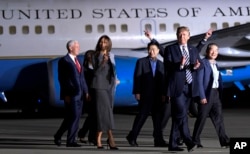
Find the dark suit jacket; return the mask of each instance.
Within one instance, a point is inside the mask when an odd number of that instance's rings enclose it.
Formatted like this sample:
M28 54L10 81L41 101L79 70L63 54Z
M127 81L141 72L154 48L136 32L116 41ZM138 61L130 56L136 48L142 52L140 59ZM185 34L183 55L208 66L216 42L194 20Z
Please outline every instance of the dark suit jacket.
M178 96L182 93L186 80L185 67L184 69L180 69L181 59L182 59L182 55L180 47L178 43L174 44L166 47L164 53L164 65L166 72L167 81L167 85L168 89L167 90L167 96L173 97L177 97ZM197 76L196 71L202 68L202 64L199 68L199 69L195 70L193 68L198 59L201 64L201 60L199 54L200 50L196 47L194 47L188 44L188 48L190 59L190 66L192 74L193 79L192 86L192 96L194 97L199 95L199 93L197 83Z
M155 73L155 76L153 76L152 69L150 62L149 57L145 57L137 60L134 73L133 94L140 94L141 96L141 101L151 101L154 99L162 99L160 98L164 95L165 97L164 72L164 67L163 62L162 62L159 60L157 60Z
M204 58L202 61L204 67L199 71L198 72L198 82L200 94L200 99L204 99L205 97L209 103L209 99L208 101L211 92L212 87L214 78L213 77L213 72L208 59ZM223 86L222 83L222 78L220 73L219 75L219 85L218 90L219 88L220 98L221 98ZM218 66L216 64L217 68L218 70Z
M78 59L80 63L82 71L79 73L74 62L70 57L68 54L67 55L61 58L60 59L58 63L58 77L60 85L60 97L62 100L66 97L64 96L68 96L72 97L72 99L76 100L83 99L83 97L88 91L87 85L84 76L84 74L82 62Z

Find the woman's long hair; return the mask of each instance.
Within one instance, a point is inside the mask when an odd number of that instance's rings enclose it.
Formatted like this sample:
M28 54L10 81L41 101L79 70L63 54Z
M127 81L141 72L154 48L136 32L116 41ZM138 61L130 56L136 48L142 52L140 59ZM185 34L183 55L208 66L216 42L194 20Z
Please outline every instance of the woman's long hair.
M94 49L98 52L102 51L101 50L101 48L100 43L103 38L108 41L108 46L107 51L110 52L112 47L112 42L109 36L105 35L102 35L99 39L96 45L96 49Z

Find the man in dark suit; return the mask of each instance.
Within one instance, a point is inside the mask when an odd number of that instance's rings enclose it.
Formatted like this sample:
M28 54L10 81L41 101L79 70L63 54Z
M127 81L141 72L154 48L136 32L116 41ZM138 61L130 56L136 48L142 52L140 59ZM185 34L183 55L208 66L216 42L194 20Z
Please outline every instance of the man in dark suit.
M134 73L133 93L139 105L139 111L135 118L132 129L126 138L131 146L138 146L136 140L138 135L148 116L152 114L153 125L154 129L153 133L154 139L154 146L167 146L163 143L161 143L162 136L161 135L161 109L165 100L164 70L164 66L162 62L156 58L159 52L159 46L158 42L150 42L147 47L148 51L148 56L138 59L136 65Z
M162 108L163 110L162 121L162 125L161 123L162 128L161 133L163 137L163 132L163 131L167 125L168 121L171 116L171 102L170 104L167 100L166 102ZM201 50L204 46L205 45L207 40L212 36L212 29L209 29L205 34L204 38L197 44L196 48L197 48L200 53L201 51ZM196 105L197 103L193 101L191 101L189 107L188 106L189 113L196 117L198 113ZM159 42L155 39L154 39L150 31L149 30L145 30L145 35L150 41L155 42ZM160 49L159 53L164 59L164 49L160 44ZM178 143L178 145L182 145L183 143L182 144L183 141L181 137L178 137L177 141ZM162 143L167 142L163 139L165 138L162 138Z
M61 58L58 63L58 76L60 87L60 99L64 100L65 110L66 111L64 119L60 127L54 136L54 143L59 146L61 145L61 138L64 132L68 130L67 137L67 142L66 147L79 147L75 140L79 124L80 116L81 116L84 97L88 97L88 90L87 85L85 81L83 68L82 64L77 57L79 53L80 47L78 41L71 40L68 41L66 46L68 51L68 54Z
M198 79L200 95L200 101L198 105L198 115L195 124L193 134L193 140L197 145L197 147L202 148L203 146L200 141L200 135L202 131L206 121L207 116L209 116L216 130L217 134L219 138L220 144L223 147L228 147L229 145L229 139L226 134L225 131L222 113L222 107L221 103L222 93L223 88L222 87L222 78L217 66L216 61L216 59L218 55L218 45L214 43L210 43L207 47L206 51L206 55L204 59L202 59L202 62L204 66L198 73Z
M198 96L197 77L196 73L200 66L200 62L201 60L199 56L199 50L195 47L194 47L187 43L190 37L190 33L188 27L182 27L178 28L176 33L178 42L172 45L166 46L164 53L164 66L166 71L167 83L167 95L170 99L171 103L172 123L169 142L169 151L183 151L184 149L178 147L177 141L179 130L182 135L184 142L187 146L188 152L192 151L195 146L190 135L188 124L188 120L187 113L190 102L194 96Z

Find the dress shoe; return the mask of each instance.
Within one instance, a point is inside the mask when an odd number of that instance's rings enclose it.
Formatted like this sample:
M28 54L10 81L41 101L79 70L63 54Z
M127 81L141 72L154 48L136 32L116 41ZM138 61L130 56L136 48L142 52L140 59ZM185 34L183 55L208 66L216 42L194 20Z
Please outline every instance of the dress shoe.
M184 141L183 140L182 138L178 138L177 140L177 144L180 146L182 146Z
M154 142L154 146L157 147L168 147L169 144L165 141L164 140L160 142Z
M89 145L93 145L96 146L97 145L97 141L94 139L89 139L88 141Z
M81 145L74 142L72 143L68 143L67 142L66 147L81 147Z
M54 143L58 146L62 145L61 144L61 139L54 136Z
M97 146L97 149L101 150L99 149L104 149L104 147L102 146Z
M229 148L230 146L230 142L225 142L227 143L221 144L222 149L223 148Z
M130 145L134 147L137 147L138 145L136 141L129 138L129 136L126 137L126 138Z
M197 148L203 148L203 145L201 144L197 144Z
M174 148L170 148L167 150L172 151L184 151L184 149L182 148L176 147Z
M83 139L85 138L79 138L79 141L82 143L86 144L87 142L87 141Z
M193 144L189 146L187 146L187 148L188 152L192 152L196 146L197 145Z

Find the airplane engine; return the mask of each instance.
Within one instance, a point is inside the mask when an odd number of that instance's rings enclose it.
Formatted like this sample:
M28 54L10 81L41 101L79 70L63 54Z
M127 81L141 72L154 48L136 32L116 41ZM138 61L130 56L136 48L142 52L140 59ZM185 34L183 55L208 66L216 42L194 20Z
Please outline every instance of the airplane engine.
M37 109L41 107L41 105L45 105L47 94L46 95L48 81L47 74L47 59L12 59L10 60L0 60L1 69L0 76L0 92L5 95L5 101L1 101L0 107L3 108L14 109L18 109L24 112L36 112Z

